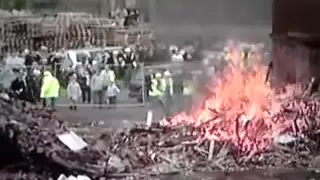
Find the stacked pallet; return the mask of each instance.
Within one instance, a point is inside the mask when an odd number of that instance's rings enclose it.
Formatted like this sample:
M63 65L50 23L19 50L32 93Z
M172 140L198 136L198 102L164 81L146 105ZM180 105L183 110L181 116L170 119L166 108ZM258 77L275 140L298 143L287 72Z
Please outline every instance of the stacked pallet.
M152 35L152 31L138 28L136 29L132 29L128 28L130 29L120 29L116 30L115 35L115 42L119 44L127 46L134 45L149 45L151 44L151 40L150 36Z
M100 47L101 46L106 46L107 42L106 41L107 36L106 38L107 30L109 29L102 27L104 26L95 26L90 29L91 31L91 36L89 41L92 45Z
M1 40L3 40L7 45L7 49L11 52L15 52L21 50L22 48L26 48L33 45L32 37L37 34L41 33L41 29L38 23L33 20L32 18L29 20L22 18L17 18L19 19L14 19L8 22L4 22L3 29L1 35Z
M138 45L146 45L150 44L150 35L152 32L143 28L137 28L123 29L122 27L118 26L116 20L105 18L94 18L91 14L83 13L60 13L54 16L39 17L41 16L11 18L7 18L2 25L0 38L7 46L6 51L11 52L15 52L25 48L36 49L43 45L48 47L49 50L56 50L62 48L72 49L85 47L87 43L96 46L126 46L135 44Z

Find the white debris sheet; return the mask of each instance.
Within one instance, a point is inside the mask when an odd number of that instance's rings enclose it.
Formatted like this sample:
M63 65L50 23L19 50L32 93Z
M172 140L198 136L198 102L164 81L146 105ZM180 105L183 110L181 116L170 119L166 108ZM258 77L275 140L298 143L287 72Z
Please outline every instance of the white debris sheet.
M92 180L90 178L84 175L80 175L76 176L71 175L67 177L66 175L62 174L58 177L58 179L56 180Z
M84 148L88 146L88 144L80 137L72 131L70 131L70 132L58 135L58 139L64 144L71 150L75 152L79 151Z

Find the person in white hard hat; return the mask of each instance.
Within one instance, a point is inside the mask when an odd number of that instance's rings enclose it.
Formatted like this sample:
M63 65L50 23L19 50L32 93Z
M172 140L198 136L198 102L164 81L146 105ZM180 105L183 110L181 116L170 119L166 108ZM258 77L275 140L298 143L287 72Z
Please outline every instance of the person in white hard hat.
M170 45L169 48L169 52L170 50L171 55L177 54L178 51L178 47L175 45Z
M124 53L123 56L125 64L124 68L123 68L125 71L124 81L126 85L129 81L130 81L132 73L132 69L136 68L137 66L135 53L133 52L131 48L128 47L124 49Z
M178 52L173 51L172 56L171 54L171 58L172 62L183 62L184 61L183 56L184 53L183 50L181 50Z
M128 47L124 49L124 53L123 57L124 55L124 59L126 63L127 64L131 64L135 61L136 61L135 53L134 53L130 47Z
M171 114L172 101L173 93L173 80L171 74L167 69L163 74L163 78L161 80L161 87L163 94L163 98L161 98L163 106L163 109L166 117L170 116Z
M103 62L109 66L109 68L115 72L118 72L119 66L118 67L119 61L118 62L119 52L115 50L116 51L112 51L110 54L107 52L104 53L103 58L104 59Z
M152 103L158 102L160 98L162 95L162 91L160 87L161 85L161 73L157 72L159 73L156 73L154 78L151 78L151 84L150 88L149 93L148 92L150 99L154 102Z

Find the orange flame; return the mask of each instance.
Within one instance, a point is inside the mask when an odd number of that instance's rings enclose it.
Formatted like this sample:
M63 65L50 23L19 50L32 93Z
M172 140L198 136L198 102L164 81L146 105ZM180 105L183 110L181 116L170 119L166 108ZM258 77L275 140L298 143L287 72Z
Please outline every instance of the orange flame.
M224 77L213 80L217 82L214 86L208 86L212 92L202 103L199 107L193 109L190 113L182 112L174 116L169 122L171 126L182 124L190 124L201 128L204 137L213 140L230 142L237 146L240 150L245 152L252 151L258 151L267 149L270 145L275 137L287 130L292 125L287 121L281 120L273 121L272 116L280 109L278 97L270 87L265 83L266 67L259 65L254 66L249 72L238 63L234 63L224 70ZM232 62L238 62L240 56L234 55Z

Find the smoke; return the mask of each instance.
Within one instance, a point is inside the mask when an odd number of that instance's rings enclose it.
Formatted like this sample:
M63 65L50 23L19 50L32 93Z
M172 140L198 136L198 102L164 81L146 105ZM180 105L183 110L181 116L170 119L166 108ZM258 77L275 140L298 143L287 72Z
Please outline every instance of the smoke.
M201 36L207 41L211 41L229 38L244 39L248 39L252 41L268 40L268 33L270 33L271 28L272 0L196 0L176 0L172 1L166 0L153 0L154 4L150 4L151 23L155 29L160 38L166 41L173 41L180 42L187 38Z

